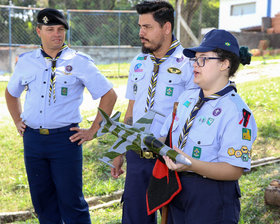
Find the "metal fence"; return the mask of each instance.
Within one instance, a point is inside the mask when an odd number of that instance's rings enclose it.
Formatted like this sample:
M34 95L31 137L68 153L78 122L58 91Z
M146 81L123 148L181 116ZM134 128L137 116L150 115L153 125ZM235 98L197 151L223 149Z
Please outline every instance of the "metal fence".
M136 11L124 11L116 10L112 11L104 10L68 10L63 11L69 23L70 27L66 34L66 41L71 47L75 49L91 55L97 65L106 64L118 64L112 69L107 67L103 70L113 70L107 75L121 77L119 76L127 75L128 69L123 70L120 66L124 62L129 63L132 59L140 50L140 46L138 22L138 16ZM40 44L40 40L35 31L36 25L36 16L40 8L6 6L0 5L0 75L5 71L12 72L16 61L16 57L21 53L32 50ZM211 8L207 1L203 1L200 9L195 12L190 27L195 37L200 38L200 32L201 28L210 27L217 27L218 23L218 8ZM177 20L175 20L175 28L174 32L181 41L184 47L188 47L190 43L182 41L190 36L188 32L188 34L178 35ZM181 25L181 34L183 29Z
M66 39L71 46L97 46L120 45L126 45L139 46L140 42L138 40L138 27L137 23L138 19L138 14L134 11L115 11L93 10L67 10L65 13L70 27L66 35ZM39 8L0 6L0 28L1 32L0 41L0 45L5 46L12 45L10 46L35 44L40 44L40 40L35 33L36 22L36 18Z
M140 42L138 36L138 16L136 11L117 11L95 10L68 10L64 12L70 26L66 33L66 42L72 47L80 48L78 47L84 47L93 48L100 53L104 53L109 46L111 54L106 54L109 59L111 63L119 63L122 61L118 57L120 54L120 48L137 46L140 47ZM0 73L4 71L12 72L16 56L14 55L20 52L14 53L15 49L21 47L22 51L28 51L31 45L40 45L40 40L35 31L36 25L36 18L39 8L20 7L8 6L0 6L0 62ZM130 59L126 54L126 61L132 60L135 53L130 55ZM4 65L2 58L5 58L6 63ZM120 69L118 65L117 71L118 73ZM8 55L9 60L6 59Z

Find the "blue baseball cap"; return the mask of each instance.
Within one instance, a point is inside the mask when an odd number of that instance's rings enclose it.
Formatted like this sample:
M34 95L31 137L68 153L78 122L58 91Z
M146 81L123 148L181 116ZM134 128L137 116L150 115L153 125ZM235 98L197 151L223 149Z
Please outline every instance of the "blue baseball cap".
M239 46L237 41L235 37L229 32L225 30L219 29L214 29L210 31L204 36L204 37L199 47L187 48L183 50L183 54L187 57L191 58L195 57L195 53L198 52L208 52L218 48L224 50L229 51L235 54L239 57Z

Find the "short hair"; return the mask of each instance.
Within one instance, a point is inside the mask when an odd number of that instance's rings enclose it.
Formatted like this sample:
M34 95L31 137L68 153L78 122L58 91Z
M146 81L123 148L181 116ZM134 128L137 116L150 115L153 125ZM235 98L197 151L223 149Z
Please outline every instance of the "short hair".
M216 49L214 49L213 52L217 53L218 58L219 57L221 61L228 60L230 64L229 69L229 77L233 77L239 67L240 63L240 59L239 58L236 54L229 51L218 48Z
M44 24L37 24L37 27L41 30L43 25Z
M167 22L170 22L171 24L172 30L173 32L174 24L174 10L173 6L169 3L161 0L162 1L145 1L136 5L136 10L139 15L151 13L152 14L155 21L159 23L161 27Z

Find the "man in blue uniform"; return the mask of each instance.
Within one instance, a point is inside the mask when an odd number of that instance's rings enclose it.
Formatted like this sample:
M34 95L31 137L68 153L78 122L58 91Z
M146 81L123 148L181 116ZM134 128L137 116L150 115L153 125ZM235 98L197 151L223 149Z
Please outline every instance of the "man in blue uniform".
M192 66L188 58L183 55L183 48L178 40L171 34L174 26L174 9L170 4L164 1L145 1L135 6L139 16L139 34L142 45L142 52L134 58L131 64L127 86L126 98L130 100L125 117L125 122L131 124L141 118L148 110L152 109L166 115L172 111L173 105L179 96L184 90L195 87L193 80ZM135 224L156 223L156 214L147 216L146 197L146 192L156 159L153 154L147 152L140 156L131 150L126 153L127 165L127 171L125 187L123 198L124 203L123 208L123 217L122 222L126 224L131 223ZM155 137L159 137L160 130L165 118L164 116L156 115L151 127L151 131ZM113 162L116 168L112 169L112 176L116 178L123 173L121 168L123 161L123 157L117 157Z
M69 28L67 22L62 13L54 9L43 9L38 14L37 18L38 24L36 30L42 44L37 50L20 55L14 73L9 82L6 91L6 99L8 108L18 131L23 138L24 146L24 157L32 201L41 224L70 223L91 223L87 204L82 193L82 143L92 139L99 127L99 123L103 118L98 114L90 129L79 129L78 124L83 120L78 109L83 100L83 94L84 86L88 89L94 99L101 98L99 106L107 113L111 113L117 97L110 82L98 71L91 58L69 48L65 43L65 30ZM24 112L21 107L20 97L24 89L26 92Z

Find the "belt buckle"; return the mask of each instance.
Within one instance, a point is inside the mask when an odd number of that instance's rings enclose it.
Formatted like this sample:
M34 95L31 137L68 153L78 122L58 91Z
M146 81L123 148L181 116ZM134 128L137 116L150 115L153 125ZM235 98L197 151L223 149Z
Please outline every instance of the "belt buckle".
M153 152L142 151L142 149L140 155L141 158L149 159L153 159L156 157L153 156Z
M39 130L40 134L45 135L49 135L49 130L47 129L41 129Z

